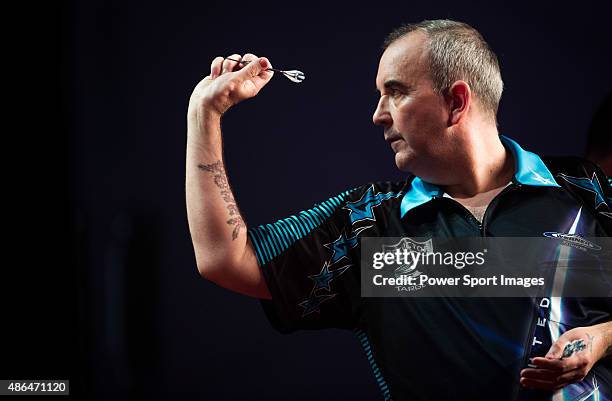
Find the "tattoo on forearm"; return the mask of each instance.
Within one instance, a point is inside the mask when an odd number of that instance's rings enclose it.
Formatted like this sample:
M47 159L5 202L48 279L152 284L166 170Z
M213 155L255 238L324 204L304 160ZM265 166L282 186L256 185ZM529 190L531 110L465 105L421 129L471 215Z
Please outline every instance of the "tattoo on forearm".
M213 178L216 186L220 189L222 197L226 204L230 217L226 224L233 226L232 239L233 241L237 238L241 228L246 227L243 220L239 213L238 208L232 194L227 178L223 164L221 160L220 160L211 164L198 164L199 169L213 174Z

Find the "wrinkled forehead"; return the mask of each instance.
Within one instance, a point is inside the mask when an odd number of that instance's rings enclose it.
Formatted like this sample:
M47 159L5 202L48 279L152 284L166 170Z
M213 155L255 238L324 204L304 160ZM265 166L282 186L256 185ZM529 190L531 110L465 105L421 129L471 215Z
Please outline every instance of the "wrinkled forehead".
M396 41L386 49L380 59L376 81L377 88L381 89L386 81L393 80L398 80L403 81L409 84L415 84L418 80L422 79L427 72L427 68L425 56L425 45L426 35L421 32L415 31Z

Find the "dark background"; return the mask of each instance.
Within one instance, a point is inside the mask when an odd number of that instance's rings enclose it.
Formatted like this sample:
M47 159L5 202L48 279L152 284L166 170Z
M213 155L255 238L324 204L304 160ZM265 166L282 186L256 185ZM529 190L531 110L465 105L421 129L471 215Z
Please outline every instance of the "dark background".
M198 276L187 225L184 194L184 163L187 103L193 87L208 71L214 56L249 52L268 57L276 68L304 70L308 79L298 86L277 74L258 96L231 109L224 118L225 158L235 196L248 225L267 224L367 181L401 178L381 130L370 121L377 101L374 81L384 35L401 23L446 17L467 22L479 29L499 56L505 87L499 114L500 132L516 139L526 148L541 154L581 156L592 115L612 87L610 22L603 6L585 1L564 6L557 2L504 3L439 1L429 5L424 2L372 2L365 6L327 2L319 5L303 3L126 2L110 1L27 3L19 13L4 16L20 20L19 27L5 35L15 73L4 78L15 90L6 109L5 210L6 257L0 328L8 338L0 359L2 379L71 378L72 393L88 400L159 399L189 400L274 399L380 399L368 362L352 334L343 331L301 332L286 336L273 331L257 301L220 288Z

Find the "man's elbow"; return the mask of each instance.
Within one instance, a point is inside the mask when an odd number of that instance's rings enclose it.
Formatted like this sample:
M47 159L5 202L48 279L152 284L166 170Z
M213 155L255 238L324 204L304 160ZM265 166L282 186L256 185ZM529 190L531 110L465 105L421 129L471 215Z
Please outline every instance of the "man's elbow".
M211 271L210 267L206 264L198 262L196 263L198 272L201 277L205 279L210 280Z
M223 268L221 263L210 260L201 261L203 260L197 260L196 262L198 271L201 277L207 280L215 282L218 277L219 273L223 271Z
M238 293L256 298L271 299L271 295L257 264L253 266L249 269L247 264L236 261L232 262L231 258L223 258L214 260L210 259L206 260L198 259L196 261L198 271L201 277L219 286Z
M230 277L235 270L236 263L231 256L226 254L221 256L219 255L212 255L196 255L196 263L198 271L201 277L220 285L226 281L228 277Z

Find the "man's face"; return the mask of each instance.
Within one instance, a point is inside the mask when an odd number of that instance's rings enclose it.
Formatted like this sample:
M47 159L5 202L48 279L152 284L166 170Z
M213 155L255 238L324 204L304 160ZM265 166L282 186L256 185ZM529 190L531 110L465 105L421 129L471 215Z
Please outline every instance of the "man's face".
M425 34L417 31L411 33L395 42L385 50L379 63L376 85L381 94L373 119L374 124L383 125L385 138L395 153L395 162L399 169L426 178L436 166L436 162L444 159L448 146L447 130L448 112L443 97L433 92L424 51Z

